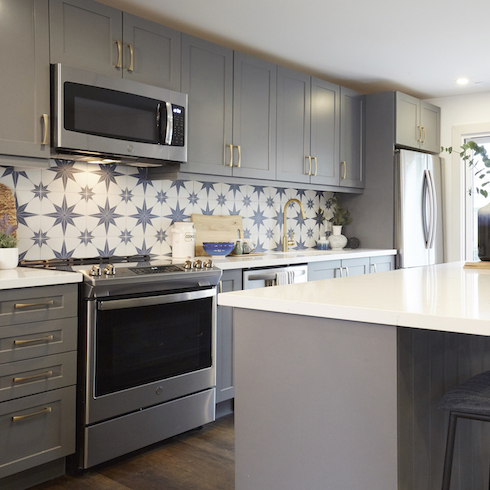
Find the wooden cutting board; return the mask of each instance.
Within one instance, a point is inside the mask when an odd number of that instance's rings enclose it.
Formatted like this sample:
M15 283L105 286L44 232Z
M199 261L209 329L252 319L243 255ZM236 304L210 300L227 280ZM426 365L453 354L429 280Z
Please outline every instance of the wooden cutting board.
M469 269L475 269L486 270L490 269L490 261L480 261L478 262L466 262L464 266L464 268Z
M243 225L241 216L217 215L212 215L192 214L190 219L194 222L195 232L195 241L196 255L206 255L202 247L202 242L235 242L239 237L243 239Z
M15 203L15 199L12 192L9 187L3 184L0 184L0 216L2 219L6 212L8 214L8 223L14 226L17 225L16 208ZM16 237L17 235L15 230L12 235Z

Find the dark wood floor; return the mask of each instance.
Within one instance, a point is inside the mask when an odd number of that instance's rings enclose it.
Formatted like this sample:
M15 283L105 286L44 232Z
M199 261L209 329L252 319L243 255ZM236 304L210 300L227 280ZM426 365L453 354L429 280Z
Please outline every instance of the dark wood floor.
M66 475L34 487L30 490L129 490L234 490L234 425L233 414L221 418L198 431L193 431L163 442L110 463L102 465L75 477Z

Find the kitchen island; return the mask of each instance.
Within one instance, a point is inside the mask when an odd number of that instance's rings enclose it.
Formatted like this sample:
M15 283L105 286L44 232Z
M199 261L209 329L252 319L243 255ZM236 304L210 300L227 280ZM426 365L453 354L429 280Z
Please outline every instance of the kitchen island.
M219 305L235 307L235 372L236 490L261 489L363 489L391 490L396 489L431 490L440 486L445 442L446 414L437 409L437 401L447 389L479 372L490 369L490 271L465 270L462 263L448 264L278 287L221 294L218 298ZM461 442L455 455L454 488L485 488L490 437L487 426L463 421L457 436Z

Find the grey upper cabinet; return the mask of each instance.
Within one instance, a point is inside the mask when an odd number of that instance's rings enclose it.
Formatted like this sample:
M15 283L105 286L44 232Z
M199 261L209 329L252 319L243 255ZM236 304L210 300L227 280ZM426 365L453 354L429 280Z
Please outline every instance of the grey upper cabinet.
M278 70L277 91L277 156L276 179L299 183L309 183L311 172L309 163L310 149L310 122L311 76L279 66Z
M120 76L140 82L180 91L180 32L121 11L91 0L50 0L50 63L61 63L112 76Z
M364 155L363 151L364 141L364 99L362 95L339 86L286 68L278 67L277 150L277 159L276 176L278 180L294 182L356 188L364 188Z
M364 128L365 112L365 96L347 88L341 87L341 120L340 143L340 175L339 184L341 187L360 188L365 188L364 140L365 136Z
M252 178L274 179L275 175L276 127L276 65L272 63L235 51L234 56L234 91L233 114L233 176Z
M49 91L50 76L49 71L49 46L48 5L47 0L27 0L23 1L1 1L0 30L0 43L2 47L1 59L3 68L0 72L0 84L2 91L0 98L0 154L48 159L50 154L49 137L49 114L50 110Z
M274 179L275 170L276 65L191 36L183 35L182 44L182 91L189 96L188 124L189 130L188 163L181 170L196 173L254 178Z
M400 92L396 92L396 144L400 146L424 150L428 152L436 153L440 153L440 108L426 102Z
M226 147L232 140L233 94L233 50L188 35L182 34L182 91L188 94L188 159L186 164L182 166L181 170L189 172L228 176L232 174L232 168L229 164L233 148ZM230 153L226 155L227 148Z

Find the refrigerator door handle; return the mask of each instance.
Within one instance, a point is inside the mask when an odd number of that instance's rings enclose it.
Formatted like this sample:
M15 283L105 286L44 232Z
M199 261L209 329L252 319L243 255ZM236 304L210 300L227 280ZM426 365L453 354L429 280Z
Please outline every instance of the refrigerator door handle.
M428 170L424 170L423 188L422 201L423 201L422 208L422 217L424 233L425 248L428 249L429 248L430 238L432 230L431 224L432 222L432 195L430 187L430 183L428 174ZM429 222L427 222L427 197L429 201Z
M429 249L433 248L435 241L437 226L437 204L435 183L433 174L431 170L427 170L428 174L430 186L429 192L432 197L431 204L431 225L429 233Z

